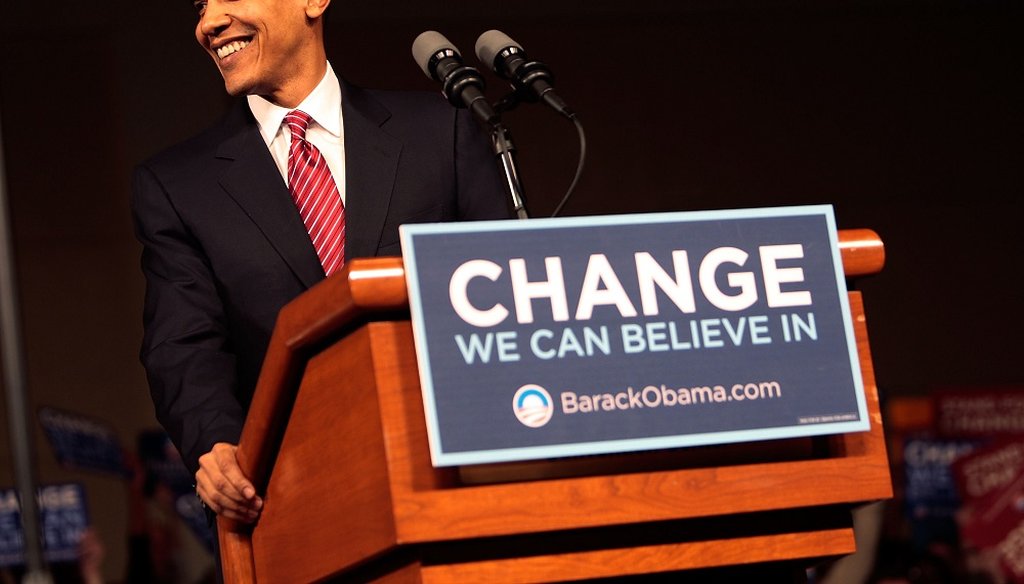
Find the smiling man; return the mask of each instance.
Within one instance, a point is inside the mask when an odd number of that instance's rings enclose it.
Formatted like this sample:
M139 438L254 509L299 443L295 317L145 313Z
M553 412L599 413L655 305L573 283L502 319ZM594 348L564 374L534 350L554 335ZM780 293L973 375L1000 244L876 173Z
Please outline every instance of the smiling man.
M214 0L197 2L196 38L220 71L229 94L241 97L217 125L139 165L134 176L132 206L137 236L143 246L142 267L147 282L142 354L157 415L196 477L197 493L209 508L234 520L257 521L263 501L236 464L235 449L276 316L283 305L357 256L399 255L398 226L403 223L511 217L498 172L484 135L464 110L455 110L436 94L365 90L340 80L327 60L323 40L324 14L330 0Z
M195 3L200 17L195 30L197 40L213 59L224 79L226 90L232 95L258 95L273 103L286 108L297 106L323 78L328 66L323 41L323 15L329 2L318 0L299 3L256 0L229 2L215 0L211 2L201 1Z

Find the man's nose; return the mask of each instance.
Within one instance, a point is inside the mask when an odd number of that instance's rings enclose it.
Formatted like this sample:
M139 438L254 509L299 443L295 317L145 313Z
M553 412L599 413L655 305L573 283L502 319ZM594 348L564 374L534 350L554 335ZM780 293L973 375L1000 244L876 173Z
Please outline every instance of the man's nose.
M210 0L207 4L199 23L199 28L203 35L209 36L213 36L229 26L231 20L224 8L225 3L219 0Z

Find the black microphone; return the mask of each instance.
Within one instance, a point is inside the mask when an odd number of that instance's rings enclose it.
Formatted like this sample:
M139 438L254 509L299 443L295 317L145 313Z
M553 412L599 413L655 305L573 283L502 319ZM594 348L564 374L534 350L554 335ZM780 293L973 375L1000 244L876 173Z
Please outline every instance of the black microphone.
M469 109L481 120L492 128L499 123L498 115L483 96L484 82L477 69L465 65L459 52L444 36L435 31L426 31L417 36L412 46L413 58L428 77L442 83L442 93L452 105Z
M525 99L532 101L542 100L564 116L574 120L575 114L555 92L552 86L553 75L546 65L537 61L531 61L521 46L505 34L497 30L490 30L480 35L475 46L475 51L479 60L492 69L499 76L512 82L514 88Z

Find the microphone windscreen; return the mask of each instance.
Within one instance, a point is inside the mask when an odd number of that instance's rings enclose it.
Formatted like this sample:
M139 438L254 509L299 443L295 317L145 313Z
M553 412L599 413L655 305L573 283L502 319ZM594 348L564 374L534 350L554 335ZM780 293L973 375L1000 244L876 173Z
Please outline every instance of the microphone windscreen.
M429 64L431 57L439 51L448 49L459 55L458 50L441 34L435 31L425 31L417 36L412 45L412 54L415 61L420 67L428 78L434 79L434 77L429 69Z
M511 46L517 47L519 50L523 50L521 46L504 33L497 30L489 30L480 35L475 46L475 52L479 60L488 67L494 68L495 64L495 58L499 52Z

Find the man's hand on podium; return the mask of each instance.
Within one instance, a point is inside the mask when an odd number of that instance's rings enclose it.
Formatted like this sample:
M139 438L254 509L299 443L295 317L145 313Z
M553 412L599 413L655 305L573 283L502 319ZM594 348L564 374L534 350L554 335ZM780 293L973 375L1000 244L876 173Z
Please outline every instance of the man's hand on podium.
M222 442L214 445L211 451L199 458L200 468L196 475L196 487L197 493L208 508L218 514L230 519L245 523L254 523L259 516L264 501L256 495L255 489L249 480L242 473L236 458L237 445Z

